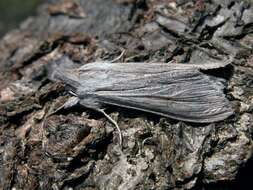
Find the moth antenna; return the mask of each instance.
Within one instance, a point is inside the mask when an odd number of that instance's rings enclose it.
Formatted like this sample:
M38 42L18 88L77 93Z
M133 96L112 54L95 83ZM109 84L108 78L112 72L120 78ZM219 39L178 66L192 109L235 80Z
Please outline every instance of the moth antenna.
M121 149L122 147L122 141L123 143L122 133L120 128L115 120L113 119L107 114L105 112L103 109L98 109L97 111L103 114L112 124L116 127L119 134L119 140Z

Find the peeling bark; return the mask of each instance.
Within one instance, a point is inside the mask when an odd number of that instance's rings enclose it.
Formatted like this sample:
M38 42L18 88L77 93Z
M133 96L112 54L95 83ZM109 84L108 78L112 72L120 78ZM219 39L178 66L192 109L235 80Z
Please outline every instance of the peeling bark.
M239 183L247 168L252 167L253 93L253 56L253 7L249 2L237 0L213 1L198 0L194 1L176 0L167 1L139 0L91 0L74 1L68 0L52 0L40 6L37 16L29 18L21 24L20 28L6 34L0 42L0 152L0 189L102 189L219 189L232 189L239 185L241 189L245 183ZM198 63L208 64L218 59L222 60L226 55L235 57L233 63L223 68L203 72L211 77L220 78L224 81L226 96L236 113L224 121L205 124L196 124L165 118L156 115L110 106L107 110L111 117L116 120L122 130L124 141L122 151L119 146L117 130L102 115L77 105L68 109L59 109L71 95L68 86L63 83L51 82L48 78L47 68L50 62L57 62L60 66L64 57L71 60L67 66L68 68L79 67L86 63L112 60L119 57L119 62L162 62L170 64L185 63L185 65ZM124 49L124 55L119 56Z

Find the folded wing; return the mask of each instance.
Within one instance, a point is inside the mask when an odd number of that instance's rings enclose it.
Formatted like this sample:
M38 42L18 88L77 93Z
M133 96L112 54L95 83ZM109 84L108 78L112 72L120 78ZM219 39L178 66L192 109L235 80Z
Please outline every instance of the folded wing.
M183 65L150 64L124 63L120 64L112 63L102 63L98 64L94 63L82 67L79 72L81 72L79 81L82 85L79 89L79 94L84 95L85 93L92 94L100 104L109 104L153 113L180 120L192 122L205 123L220 121L233 114L233 111L223 92L223 85L218 78L212 77L204 74L194 67L186 67Z

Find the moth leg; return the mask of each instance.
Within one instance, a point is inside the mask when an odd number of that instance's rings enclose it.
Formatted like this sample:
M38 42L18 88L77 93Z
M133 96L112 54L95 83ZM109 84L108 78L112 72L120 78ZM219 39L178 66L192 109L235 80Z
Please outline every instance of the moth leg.
M108 114L107 115L103 109L98 109L97 111L103 114L112 124L116 127L119 134L119 137L120 147L122 147L123 138L122 137L122 133L120 128L115 120L113 120Z
M70 97L65 103L54 111L52 112L50 112L46 114L44 119L41 125L42 125L42 147L44 150L45 144L45 140L46 136L44 130L43 131L45 124L45 120L49 117L55 114L59 111L63 109L67 109L72 107L78 104L80 100L77 96L73 96L75 97ZM75 95L73 92L70 94Z
M48 114L47 117L53 115L59 111L63 109L68 109L73 107L79 103L80 99L77 97L70 97L65 103L54 111Z
M69 91L69 94L74 95L72 96L78 97L78 95L72 91Z
M95 98L97 97L84 97L86 98L81 98L80 101L80 105L84 106L86 108L93 110L102 114L107 118L110 122L111 123L115 126L119 134L119 140L120 146L122 149L122 144L123 140L121 130L116 121L111 118L102 108L103 104L102 106L101 103Z
M113 63L116 62L121 59L124 55L125 54L125 50L123 49L120 55L114 59L109 62Z
M63 105L59 107L54 111L46 115L46 117L48 117L55 114L59 111L63 109L68 109L73 107L78 104L79 104L80 100L76 94L74 92L70 91L68 92L72 95L74 96L72 97L70 97Z

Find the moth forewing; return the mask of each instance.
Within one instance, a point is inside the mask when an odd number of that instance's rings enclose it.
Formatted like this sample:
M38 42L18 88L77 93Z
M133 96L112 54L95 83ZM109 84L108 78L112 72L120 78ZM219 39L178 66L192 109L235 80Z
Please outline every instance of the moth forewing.
M90 63L79 68L79 79L80 84L77 93L80 97L92 96L98 105L109 104L153 113L172 118L185 121L204 123L209 122L214 122L222 120L233 114L233 111L222 90L222 84L214 77L211 78L207 75L200 72L198 68L192 66L180 64L148 63Z

